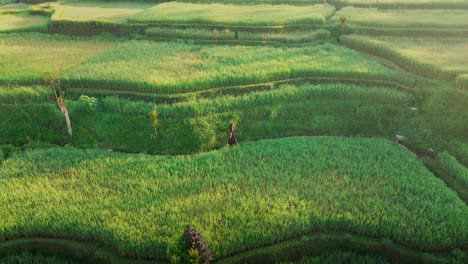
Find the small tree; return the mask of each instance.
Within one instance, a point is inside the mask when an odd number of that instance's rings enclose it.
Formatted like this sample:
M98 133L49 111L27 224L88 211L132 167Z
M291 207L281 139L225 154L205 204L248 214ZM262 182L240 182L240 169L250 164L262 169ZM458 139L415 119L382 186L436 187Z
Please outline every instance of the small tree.
M150 115L151 122L154 129L154 134L155 136L159 133L158 132L157 130L160 124L159 119L159 114L156 110L155 108L150 112L149 116Z
M341 34L343 34L345 30L345 24L346 26L347 18L344 16L340 16L339 19L340 22Z
M212 34L216 41L218 41L218 40L220 36L220 31L219 31L216 29L215 28L212 32Z
M72 138L72 128L70 119L66 104L65 97L64 93L61 88L61 84L59 74L49 73L48 73L44 75L43 81L46 86L48 86L54 90L54 94L55 96L56 102L61 112L63 113L67 127L68 133Z
M231 39L232 35L232 31L228 28L225 28L224 30L224 34L226 39Z

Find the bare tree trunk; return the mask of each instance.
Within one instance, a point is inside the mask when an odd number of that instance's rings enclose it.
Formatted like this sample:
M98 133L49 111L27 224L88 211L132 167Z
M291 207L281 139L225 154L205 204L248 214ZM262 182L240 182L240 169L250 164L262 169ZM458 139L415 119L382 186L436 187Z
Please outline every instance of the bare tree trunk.
M71 138L72 136L72 131L71 122L69 116L68 111L65 106L60 106L59 104L60 109L64 116L67 127L68 132L70 136Z

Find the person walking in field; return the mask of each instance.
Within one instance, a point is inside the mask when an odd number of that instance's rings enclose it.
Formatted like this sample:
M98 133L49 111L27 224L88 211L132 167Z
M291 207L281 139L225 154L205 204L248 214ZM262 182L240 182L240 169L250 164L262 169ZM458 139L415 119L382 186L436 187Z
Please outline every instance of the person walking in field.
M229 127L229 134L228 143L230 147L231 145L231 147L237 143L237 141L235 133L235 128L233 123L231 123Z

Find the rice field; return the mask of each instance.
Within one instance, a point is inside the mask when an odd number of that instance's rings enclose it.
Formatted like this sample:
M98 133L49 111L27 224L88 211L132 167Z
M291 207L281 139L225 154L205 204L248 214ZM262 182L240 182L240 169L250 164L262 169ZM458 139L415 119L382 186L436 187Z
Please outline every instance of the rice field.
M468 186L468 169L458 162L456 158L452 156L447 152L443 152L439 154L438 153L437 159L443 166L448 174L460 181L466 186Z
M171 43L157 43L145 41L129 41L72 69L63 76L63 83L68 87L99 87L105 89L114 89L164 93L178 93L198 91L212 88L266 82L301 77L327 77L392 81L412 84L412 78L403 75L393 70L365 58L357 53L341 47L327 43L323 45L285 48L237 46L230 47L224 46L201 46Z
M333 16L332 20L339 23L341 17L346 18L346 23L352 25L366 26L371 27L394 28L399 28L403 29L407 28L428 29L432 28L437 29L466 29L468 26L468 20L465 18L468 17L468 10L458 9L451 10L437 9L384 9L368 8L346 7L340 10Z
M431 263L467 263L468 209L466 203L468 178L468 101L468 0L250 0L186 0L165 2L60 0L38 5L0 0L0 263L69 263L85 249L90 260L167 261L176 263L184 227L188 224L200 231L218 261L230 263L286 261L297 252L297 263L388 263L416 259ZM71 137L52 88L44 85L45 74L58 74L73 132ZM228 124L234 123L239 144L233 147L226 146ZM54 242L70 251L56 256L42 255L61 251ZM29 243L46 251L20 247Z
M116 43L109 41L104 41L93 39L84 39L60 36L51 36L39 34L24 33L22 34L16 34L0 35L0 73L1 71L0 80L0 84L11 84L20 83L25 85L42 83L43 78L46 73L55 72L62 72L93 57L103 53L116 45Z
M155 5L154 4L145 2L116 2L94 1L62 1L52 4L55 10L52 18L54 20L75 20L82 21L103 20L117 22L127 22L127 18Z
M329 17L334 14L335 8L327 4L304 6L274 5L259 5L249 6L222 4L196 4L186 3L170 2L160 4L145 10L129 18L128 21L134 23L169 24L199 24L229 26L277 26L300 25L317 25L324 24Z
M17 32L31 31L48 32L49 18L42 16L22 14L0 14L0 33Z
M361 7L367 7L390 8L450 8L454 9L459 8L468 8L468 0L333 0L329 2L331 2L334 4L338 4L343 5Z
M23 87L4 87L0 86L0 104L26 103L40 102L44 102L50 100L53 96L53 92L51 88L41 86L37 86L29 87L31 86Z
M114 247L122 254L161 258L165 258L167 250L178 238L184 225L190 224L200 230L217 257L261 243L280 240L315 229L337 229L370 236L385 237L399 243L425 249L456 246L465 243L468 238L468 207L450 190L407 151L391 142L380 139L321 137L309 138L303 137L258 142L198 155L174 157L117 154L104 151L57 148L27 151L3 162L0 174L0 238L15 236L20 228L22 235L34 236L41 234L63 237L96 239Z
M319 4L328 2L325 0L250 0L252 1L244 0L178 0L177 2L200 3L206 4L217 3L233 4L240 5L264 4L270 4L275 5L273 4L282 5L286 4L291 5L304 5Z
M41 105L33 104L41 99L30 92L16 99L10 99L9 104L0 106L0 123L4 124L4 129L0 131L0 144L5 143L23 144L29 141L40 141L63 144L67 143L82 147L102 147L128 152L139 152L165 154L187 154L216 149L225 145L225 127L227 122L235 121L239 128L239 136L243 142L255 141L265 138L275 138L296 135L316 135L373 136L393 138L401 122L406 122L410 113L409 108L414 102L415 98L411 93L380 87L361 87L345 84L327 84L317 85L305 84L303 85L286 85L264 91L252 92L241 95L228 95L202 99L190 99L190 94L186 102L167 104L130 100L113 96L98 98L94 112L87 109L79 99L67 101L74 128L73 139L67 139L64 129L63 118L52 102L43 101ZM161 127L157 129L157 135L147 115L154 110L158 111ZM33 102L16 106L15 102Z
M365 51L380 56L384 57L399 64L405 68L421 75L433 78L454 81L459 76L468 73L468 38L446 38L442 39L432 38L385 37L378 37L351 35L341 36L341 41L346 45L356 49Z

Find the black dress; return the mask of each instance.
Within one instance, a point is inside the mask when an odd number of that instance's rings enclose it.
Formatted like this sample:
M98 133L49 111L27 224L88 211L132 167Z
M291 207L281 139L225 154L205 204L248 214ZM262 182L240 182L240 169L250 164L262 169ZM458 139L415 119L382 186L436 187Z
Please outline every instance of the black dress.
M231 146L237 143L235 132L235 129L233 128L231 129L230 129L228 141L228 144Z

